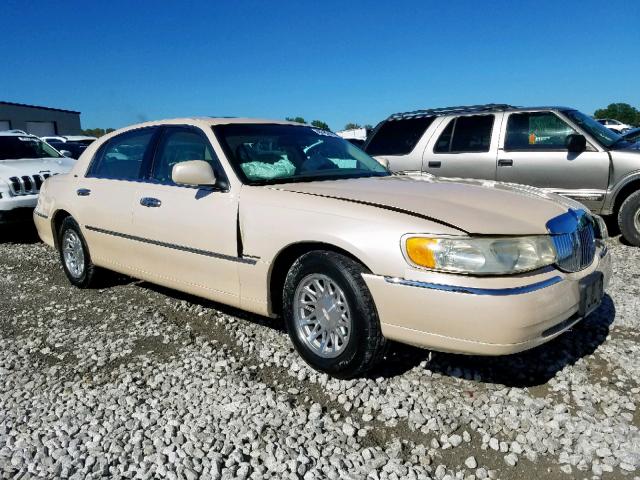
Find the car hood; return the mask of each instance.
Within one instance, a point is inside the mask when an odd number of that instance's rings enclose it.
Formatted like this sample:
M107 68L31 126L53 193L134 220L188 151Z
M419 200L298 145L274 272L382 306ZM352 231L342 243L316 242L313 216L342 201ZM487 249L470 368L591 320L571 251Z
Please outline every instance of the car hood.
M280 190L343 200L416 215L463 231L470 234L495 235L530 235L547 233L546 224L550 219L567 212L568 208L585 208L582 204L553 194L549 194L533 187L489 181L460 179L442 179L427 175L397 175L393 176L284 184L272 187Z
M32 175L42 173L58 174L68 172L76 162L68 158L64 157L62 158L21 159L0 160L0 178L6 180L14 176Z

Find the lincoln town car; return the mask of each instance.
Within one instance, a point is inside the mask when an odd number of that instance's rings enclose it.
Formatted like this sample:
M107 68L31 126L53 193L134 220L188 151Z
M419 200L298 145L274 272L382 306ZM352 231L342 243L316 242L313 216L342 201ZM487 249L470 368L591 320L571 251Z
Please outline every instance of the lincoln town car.
M292 342L301 357L314 368L340 378L359 376L383 357L388 339L440 351L480 355L504 355L530 349L563 334L600 305L611 271L604 223L579 203L534 188L483 180L438 179L426 173L391 174L385 166L329 131L290 122L236 118L188 118L145 123L118 130L90 144L69 173L48 178L43 184L33 216L41 239L58 250L63 270L73 286L90 288L107 269L269 317L282 317Z

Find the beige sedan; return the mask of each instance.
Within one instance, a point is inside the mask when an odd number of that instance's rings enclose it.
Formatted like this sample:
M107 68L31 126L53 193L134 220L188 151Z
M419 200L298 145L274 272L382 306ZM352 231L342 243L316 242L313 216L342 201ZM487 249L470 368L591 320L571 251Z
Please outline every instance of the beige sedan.
M383 355L387 338L437 350L468 354L501 355L529 349L560 335L599 305L612 269L604 241L607 232L600 219L587 213L580 204L530 188L486 182L457 180L441 181L427 175L393 175L362 151L328 131L289 122L220 118L188 118L140 124L113 132L90 145L70 173L46 180L33 216L42 240L58 249L64 270L71 283L82 288L91 287L102 267L267 316L283 316L296 351L314 368L342 378L361 374Z

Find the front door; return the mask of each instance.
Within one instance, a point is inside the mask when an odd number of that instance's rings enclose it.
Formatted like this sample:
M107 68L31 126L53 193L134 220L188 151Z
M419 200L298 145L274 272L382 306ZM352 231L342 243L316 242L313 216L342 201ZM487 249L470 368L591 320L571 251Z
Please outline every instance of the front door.
M608 183L609 173L609 155L588 142L586 151L579 153L568 152L566 145L567 135L579 133L566 121L552 111L539 111L537 112L515 112L508 115L503 127L503 144L498 155L497 180L535 186L573 198L583 203L589 208L597 211L602 207Z
M132 201L133 221L133 234L138 264L155 282L228 303L234 304L239 295L238 265L245 260L238 257L237 231L238 198L228 188L225 176L210 144L203 132L195 127L165 127L161 135L148 178L139 184ZM211 164L218 180L218 185L213 188L201 188L175 185L171 178L172 168L176 163L189 160L205 160Z

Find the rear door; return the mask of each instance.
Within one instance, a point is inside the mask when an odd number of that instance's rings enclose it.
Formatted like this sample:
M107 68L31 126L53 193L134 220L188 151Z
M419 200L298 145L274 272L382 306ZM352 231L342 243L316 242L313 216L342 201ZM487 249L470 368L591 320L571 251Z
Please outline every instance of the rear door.
M200 128L189 126L165 126L162 131L148 175L144 182L138 183L131 201L133 214L132 245L139 268L152 278L155 282L232 304L239 294L238 265L252 261L238 257L237 223L238 209L238 197L229 190L225 174L207 137ZM174 164L188 160L205 160L211 164L218 180L216 187L201 188L177 185L171 179Z
M468 115L444 119L428 144L424 152L422 164L423 170L437 176L485 179L494 180L496 173L496 164L499 130L502 114Z
M607 188L609 176L609 158L607 153L588 141L586 151L579 153L568 152L566 145L567 135L579 133L565 118L552 111L536 111L532 112L507 112L503 128L502 147L499 151L497 180L535 186L576 199L592 209L597 210L602 206Z
M111 139L97 150L84 178L78 179L75 193L77 200L74 205L76 219L80 223L94 261L101 265L109 266L117 271L123 271L122 266L128 266L132 243L126 238L131 234L132 224L131 200L139 182L145 165L149 160L154 138L158 131L157 127L150 127L125 132Z

